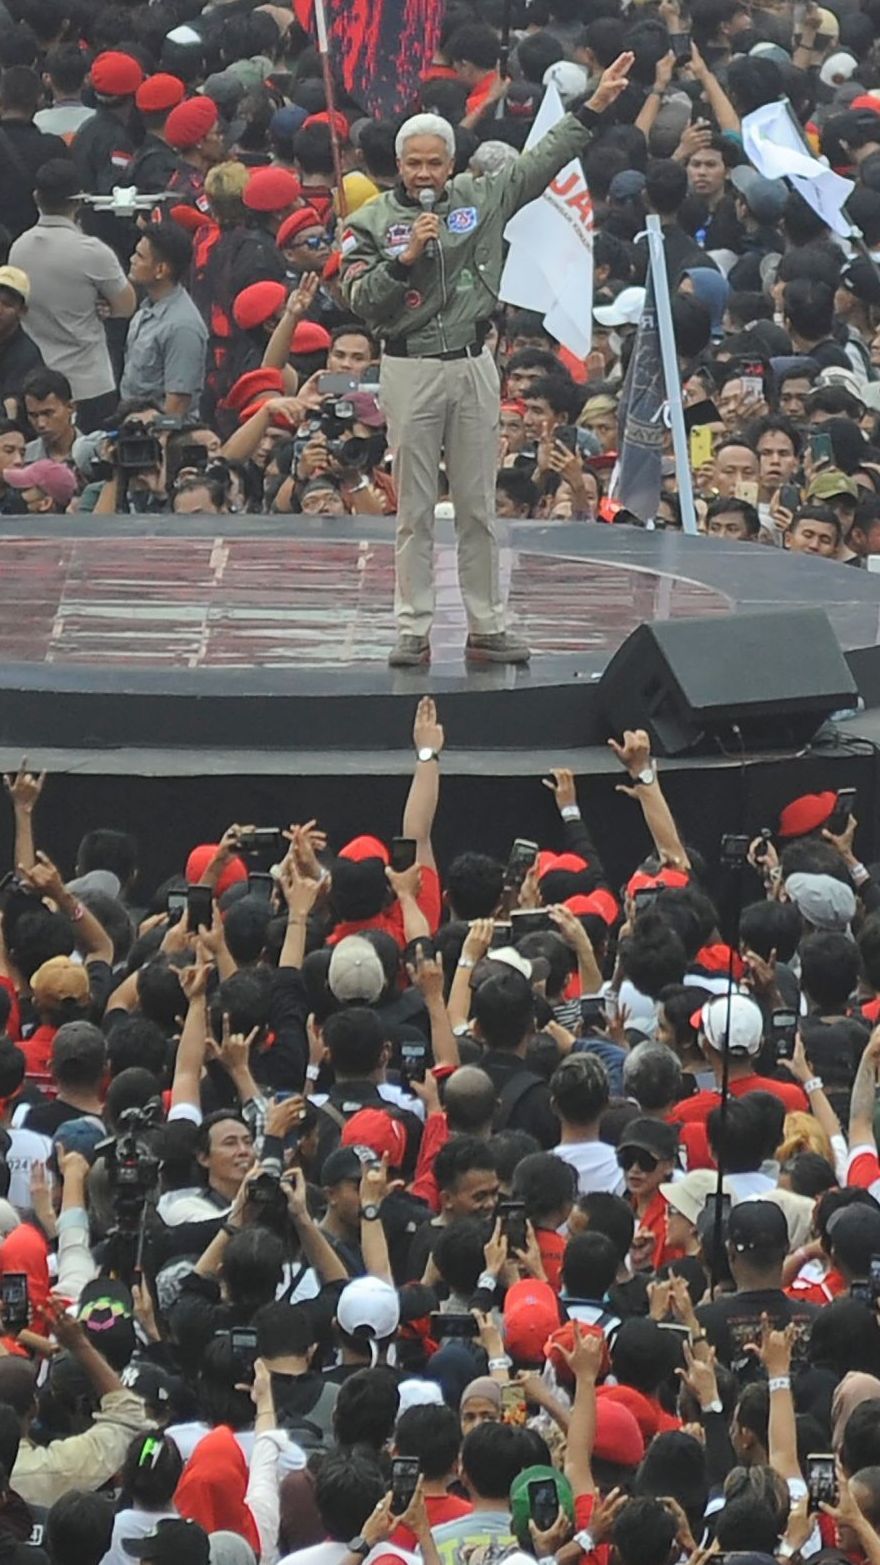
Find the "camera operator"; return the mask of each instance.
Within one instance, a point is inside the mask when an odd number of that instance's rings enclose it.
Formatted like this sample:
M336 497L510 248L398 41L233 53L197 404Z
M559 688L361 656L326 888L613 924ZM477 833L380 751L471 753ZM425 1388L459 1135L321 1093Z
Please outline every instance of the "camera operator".
M308 514L391 514L395 507L393 487L383 465L386 449L385 420L375 397L368 392L357 390L343 397L324 397L319 414L301 424L294 445L294 461L290 478L279 487L274 506L275 512L304 511ZM341 497L342 510L337 510L335 504L305 504L315 492L311 487L317 479L330 480Z
M109 434L102 458L109 467L101 493L94 507L94 514L153 514L166 512L168 508L165 449L164 442L168 432L164 417L148 408L141 412L127 416L114 434Z

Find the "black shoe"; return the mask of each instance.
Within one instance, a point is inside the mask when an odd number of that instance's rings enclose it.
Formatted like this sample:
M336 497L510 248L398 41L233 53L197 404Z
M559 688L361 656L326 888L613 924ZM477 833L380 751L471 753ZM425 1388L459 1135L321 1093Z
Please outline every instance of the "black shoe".
M430 645L428 637L405 633L400 635L388 658L388 667L399 668L427 666L430 662Z
M530 649L524 641L509 631L487 635L469 635L465 647L465 657L468 662L481 663L524 664L530 660Z

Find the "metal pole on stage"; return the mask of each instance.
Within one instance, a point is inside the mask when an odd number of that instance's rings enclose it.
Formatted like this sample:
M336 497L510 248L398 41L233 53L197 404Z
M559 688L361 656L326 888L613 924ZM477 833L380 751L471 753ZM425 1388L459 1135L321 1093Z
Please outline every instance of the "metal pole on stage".
M331 146L337 197L337 213L340 218L346 217L346 204L338 136L334 120L335 102L328 45L328 36L324 0L315 0L315 17L318 49L320 55L331 142Z
M668 279L665 264L663 233L659 216L651 214L645 218L662 366L671 430L683 531L696 535L697 530L688 442L686 433Z

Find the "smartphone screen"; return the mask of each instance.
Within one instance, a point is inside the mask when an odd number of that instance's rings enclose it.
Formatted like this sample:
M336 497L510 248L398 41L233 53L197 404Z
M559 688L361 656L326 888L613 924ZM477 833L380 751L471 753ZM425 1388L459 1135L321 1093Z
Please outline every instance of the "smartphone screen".
M810 1453L806 1459L807 1484L811 1507L816 1510L821 1503L834 1505L837 1501L837 1483L835 1457L833 1453Z
M526 839L516 839L512 845L505 874L505 884L508 888L521 886L527 874L532 867L538 855L538 844Z
M773 1011L771 1015L771 1032L776 1048L776 1056L778 1061L789 1061L793 1059L798 1023L798 1015L796 1011L779 1009Z
M15 1333L21 1331L29 1324L29 1302L28 1277L26 1273L10 1273L4 1274L0 1280L0 1304L2 1308L3 1322L8 1332Z
M184 913L187 907L187 893L184 891L172 891L167 894L166 901L166 910L170 917L176 920Z
M213 920L213 892L211 887L195 885L189 887L186 894L187 920L188 929L193 933L197 933L200 927L211 929Z
M504 1422L520 1425L525 1424L527 1413L527 1406L520 1387L514 1382L508 1382L501 1385L502 1408Z
M525 1202L516 1200L505 1199L498 1202L495 1215L501 1220L502 1230L506 1237L511 1250L524 1250L527 1243L525 1209Z
M414 1496L420 1475L419 1459L414 1457L398 1457L393 1458L391 1466L392 1476L391 1490L392 1498L391 1508L393 1516L398 1516L407 1510Z
M357 378L345 373L326 372L319 375L317 383L318 394L322 397L345 397L358 390L359 383Z
M529 934L551 932L554 927L549 911L544 909L511 910L511 918L512 938L514 942L521 937Z
M809 448L814 465L833 464L834 454L831 436L824 433L814 432L809 434Z
M547 1531L553 1526L559 1511L559 1501L555 1482L551 1479L538 1479L529 1481L527 1488L530 1515L538 1531Z
M850 817L855 810L857 791L854 787L838 790L836 804L833 812L826 824L826 829L834 835L841 835L846 829Z
M248 874L248 893L266 902L271 901L274 885L273 877L267 873L253 873Z
M400 1056L401 1062L400 1072L404 1082L424 1082L426 1078L427 1066L427 1047L424 1042L401 1042Z
M417 845L415 839L402 837L394 837L391 842L390 859L390 868L396 873L402 873L412 867L416 862Z
M479 1330L476 1319L469 1313L455 1313L435 1312L430 1315L430 1334L435 1341L447 1338L472 1338L478 1336Z

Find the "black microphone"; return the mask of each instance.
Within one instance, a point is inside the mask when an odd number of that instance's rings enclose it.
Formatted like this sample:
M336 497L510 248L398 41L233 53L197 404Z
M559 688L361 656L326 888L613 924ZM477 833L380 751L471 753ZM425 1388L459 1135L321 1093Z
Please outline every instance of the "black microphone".
M436 192L429 188L422 188L418 194L419 203L424 212L432 212L436 202ZM437 252L437 241L432 238L428 242L425 248L425 254L428 259L435 260Z

